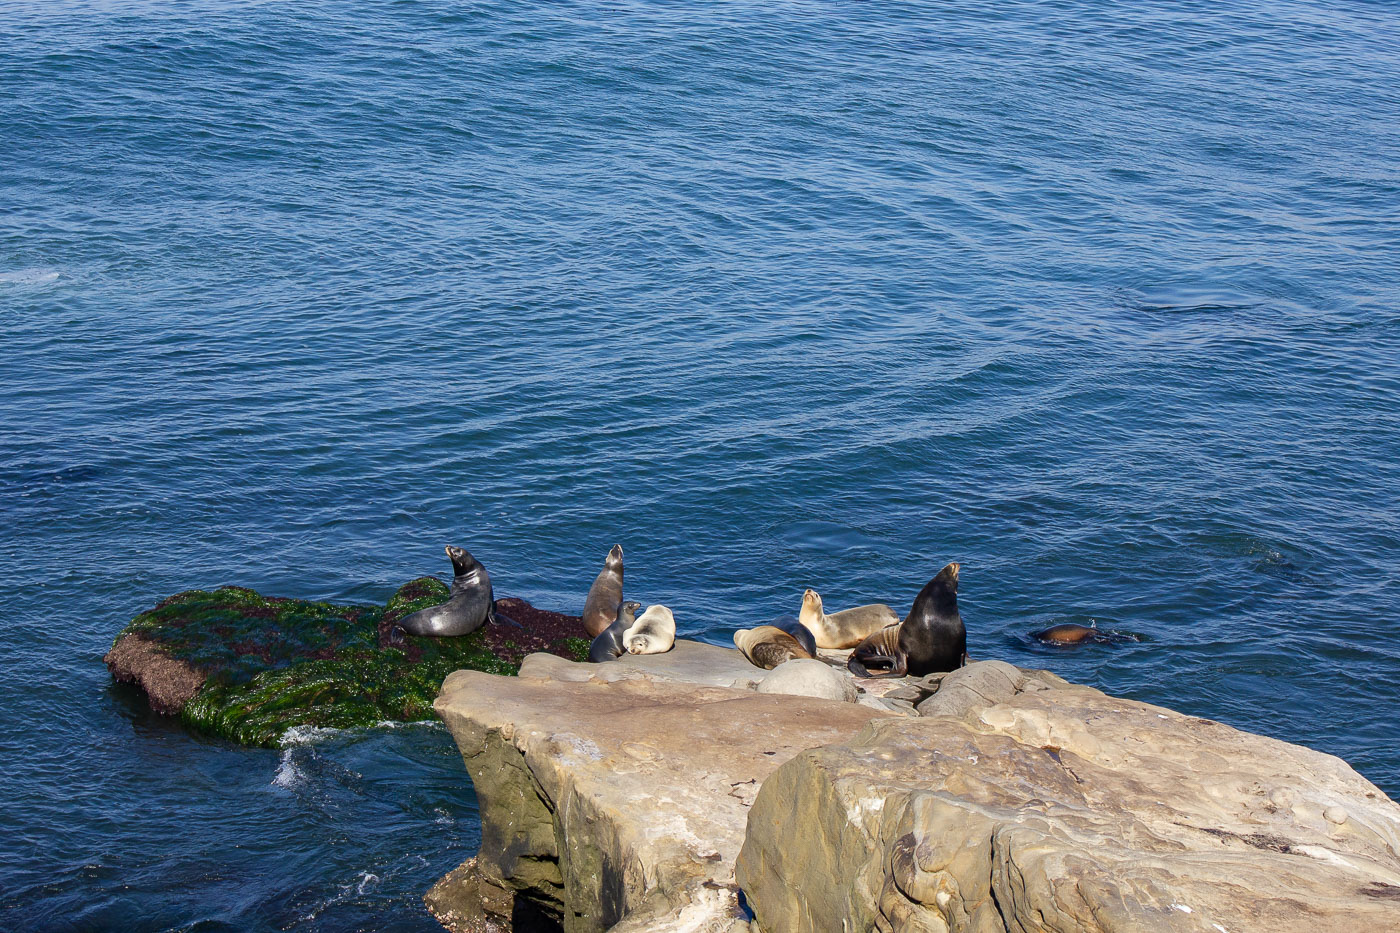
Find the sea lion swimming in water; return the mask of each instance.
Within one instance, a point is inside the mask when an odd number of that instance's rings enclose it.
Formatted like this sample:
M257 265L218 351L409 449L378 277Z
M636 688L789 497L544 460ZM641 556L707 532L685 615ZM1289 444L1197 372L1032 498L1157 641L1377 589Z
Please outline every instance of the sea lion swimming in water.
M589 652L589 662L599 663L613 660L627 652L623 639L625 633L634 624L636 613L642 606L640 602L631 601L622 603L617 612L617 618L610 626L592 640Z
M811 658L815 655L808 651L797 638L775 625L761 625L754 628L739 630L733 634L734 643L750 662L761 668L770 670L791 659Z
M444 548L455 570L448 600L444 603L417 611L397 621L394 625L404 633L423 636L443 637L467 635L475 631L488 621L513 621L495 612L492 584L485 567L466 550L449 545Z
M624 633L622 637L625 648L630 654L658 654L668 652L674 647L676 626L672 611L663 605L651 605Z
M1048 644L1063 646L1091 643L1107 644L1128 641L1136 641L1138 636L1097 629L1096 622L1088 626L1076 623L1062 623L1031 633L1031 637Z
M900 624L887 627L868 637L857 646L848 660L848 669L859 677L895 677L907 675L922 676L932 673L952 671L966 663L966 631L957 607L957 593L960 564L955 562L947 565L919 592L908 615ZM880 673L871 673L872 666Z
M867 637L885 627L899 624L899 618L892 608L884 604L870 604L828 614L824 612L821 596L815 590L808 588L804 592L798 620L814 635L817 647L833 649L853 648Z
M619 543L611 548L605 560L605 565L589 589L582 615L582 622L589 636L595 638L605 630L616 620L618 609L623 599L623 551Z

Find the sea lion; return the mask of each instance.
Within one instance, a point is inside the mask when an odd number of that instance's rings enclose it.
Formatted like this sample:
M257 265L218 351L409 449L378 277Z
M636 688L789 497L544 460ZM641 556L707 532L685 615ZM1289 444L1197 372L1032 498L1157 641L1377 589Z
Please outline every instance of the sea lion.
M899 624L899 618L892 608L884 604L870 604L828 614L824 612L821 596L814 590L809 588L804 591L799 620L814 636L818 647L833 649L853 648L868 636L887 626Z
M810 657L816 657L818 648L814 634L794 616L783 615L765 624L779 628L795 638L808 653Z
M444 548L455 570L448 600L444 603L417 611L397 621L394 626L407 634L438 637L460 636L472 633L488 621L513 621L495 612L492 584L487 569L465 549L448 545Z
M750 662L761 668L770 670L788 660L815 657L793 635L774 625L763 625L750 629L740 630L734 633L733 639L736 646Z
M605 630L616 620L618 609L623 597L623 551L620 544L612 547L608 553L604 567L590 587L582 614L583 624L590 637L596 637Z
M625 632L634 624L637 610L643 605L638 602L633 601L622 603L617 612L617 619L591 642L588 661L596 663L614 660L627 651L623 639Z
M859 677L923 676L931 673L952 671L966 663L966 632L957 607L957 593L960 565L955 562L944 567L917 595L908 616L899 625L887 627L868 637L857 646L848 660L848 668ZM884 672L871 674L870 666Z
M623 643L630 654L656 654L668 652L674 647L676 627L672 610L662 605L652 605L627 629L623 636Z
M1106 644L1137 640L1136 636L1128 635L1113 631L1098 630L1095 622L1088 626L1076 623L1060 623L1032 633L1031 637L1048 644L1065 646L1087 643L1097 643Z

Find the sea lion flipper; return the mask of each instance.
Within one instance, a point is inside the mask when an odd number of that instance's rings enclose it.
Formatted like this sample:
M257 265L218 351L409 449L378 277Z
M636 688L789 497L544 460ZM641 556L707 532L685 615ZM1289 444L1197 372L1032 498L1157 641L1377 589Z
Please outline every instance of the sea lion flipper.
M518 628L525 628L522 624L501 612L493 606L488 612L487 621L493 624L500 624L509 625Z

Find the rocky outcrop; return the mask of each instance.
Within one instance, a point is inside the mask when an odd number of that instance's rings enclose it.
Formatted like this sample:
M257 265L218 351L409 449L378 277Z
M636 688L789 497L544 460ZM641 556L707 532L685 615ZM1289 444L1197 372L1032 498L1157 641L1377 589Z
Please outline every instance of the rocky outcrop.
M456 738L475 788L482 819L482 847L476 859L442 881L426 900L446 926L457 931L503 929L508 916L531 912L572 933L603 931L748 931L748 919L738 903L732 868L744 839L748 809L758 788L780 764L806 748L848 741L869 721L893 714L852 703L755 692L748 687L769 673L749 665L738 652L683 640L672 653L584 666L536 654L526 659L517 678L507 679L469 671L454 673L445 683L435 708ZM538 919L520 929L540 929Z
M519 599L498 599L497 608L513 622L487 625L470 635L457 638L385 638L399 617L446 600L449 587L435 578L420 578L402 586L384 606L350 605L265 596L240 586L176 594L136 617L118 636L104 659L116 681L134 683L145 692L155 712L180 716L189 726L249 745L275 745L286 730L298 725L352 729L390 720L410 721L429 718L441 681L450 671L465 668L511 674L528 651L553 651L568 657L583 657L588 647L579 618L540 610Z
M801 752L766 780L756 798L735 873L764 933L799 931L1199 931L1203 933L1400 931L1400 808L1338 758L994 662L983 662L909 689L930 694L911 696L923 717L875 720L853 740Z
M429 908L453 931L539 930L714 933L824 931L1023 933L1030 931L1185 931L1236 933L1400 931L1400 808L1339 759L991 660L926 678L847 683L839 665L822 672L806 661L781 677L843 699L760 692L775 674L755 668L731 649L680 641L675 652L590 666L532 654L513 680L464 671L448 678L436 708L461 747L482 811L482 851L428 894Z

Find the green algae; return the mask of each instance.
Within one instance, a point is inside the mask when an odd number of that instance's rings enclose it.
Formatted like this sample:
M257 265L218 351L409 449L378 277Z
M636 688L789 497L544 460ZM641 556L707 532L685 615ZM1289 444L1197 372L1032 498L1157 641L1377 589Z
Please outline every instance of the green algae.
M386 721L415 721L433 718L432 704L446 675L461 668L505 675L517 673L521 650L492 651L482 630L461 638L402 637L401 643L381 645L379 632L389 623L419 609L444 602L450 589L436 578L420 578L403 585L384 606L348 605L265 596L241 587L181 592L135 618L116 638L136 633L159 644L166 653L207 673L207 680L180 715L190 727L249 745L275 746L288 729L299 726L345 729L365 727ZM572 655L587 654L587 641L570 637L559 646Z

